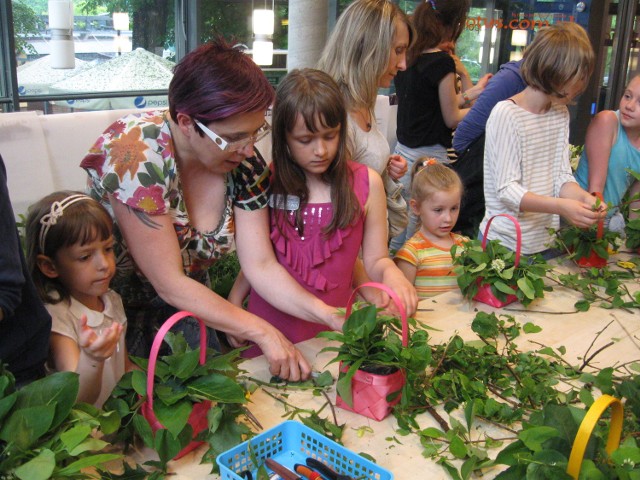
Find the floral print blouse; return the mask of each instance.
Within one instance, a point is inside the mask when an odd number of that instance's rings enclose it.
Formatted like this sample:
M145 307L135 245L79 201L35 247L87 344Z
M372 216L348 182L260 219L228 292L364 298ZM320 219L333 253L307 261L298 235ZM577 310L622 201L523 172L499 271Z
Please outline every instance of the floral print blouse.
M80 164L89 173L89 194L98 200L112 213L108 193L134 210L143 212L149 216L166 214L171 216L182 253L183 266L186 274L201 281L207 270L219 257L235 249L233 207L237 206L246 210L253 210L265 207L268 201L269 170L264 160L259 156L247 159L237 168L226 176L226 206L217 228L210 232L201 232L191 226L185 204L169 124L169 110L156 110L127 115L116 121L99 137ZM115 229L118 276L126 275L135 269L121 234Z

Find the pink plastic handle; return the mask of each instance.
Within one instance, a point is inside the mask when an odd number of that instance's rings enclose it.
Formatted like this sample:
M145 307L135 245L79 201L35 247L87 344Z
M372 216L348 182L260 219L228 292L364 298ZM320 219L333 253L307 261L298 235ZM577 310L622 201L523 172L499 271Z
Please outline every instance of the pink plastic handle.
M408 328L406 311L404 306L395 292L387 286L383 284L375 282L367 282L355 288L352 293L349 299L346 310L346 319L350 316L357 292L362 288L367 287L372 287L377 288L387 293L394 302L400 313L402 326L402 343L403 347L408 347Z
M167 332L180 320L187 317L193 317L199 322L200 328L200 354L199 361L200 365L204 365L206 358L207 337L205 324L202 320L196 317L193 313L185 311L181 311L176 313L167 319L156 334L150 353L148 368L147 383L147 399L151 413L153 410L153 392L156 363L160 347Z
M505 217L512 221L514 224L516 232L516 257L514 262L514 266L517 267L519 264L521 252L521 229L519 223L516 218L510 215L506 214L497 214L489 219L484 232L482 243L482 249L484 250L486 246L488 232L491 224L494 219L499 216Z

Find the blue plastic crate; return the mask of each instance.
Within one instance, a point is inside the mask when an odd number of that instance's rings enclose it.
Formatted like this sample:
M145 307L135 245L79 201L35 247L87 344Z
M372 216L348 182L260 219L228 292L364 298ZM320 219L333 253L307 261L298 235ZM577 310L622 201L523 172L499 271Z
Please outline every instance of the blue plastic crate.
M355 479L390 480L394 478L391 472L352 452L341 445L297 421L286 421L219 455L216 461L220 468L221 479L228 480L244 480L238 474L247 470L252 472L253 478L257 478L257 469L268 458L272 458L292 471L295 463L305 464L308 457L316 459L330 466L339 473L349 475Z

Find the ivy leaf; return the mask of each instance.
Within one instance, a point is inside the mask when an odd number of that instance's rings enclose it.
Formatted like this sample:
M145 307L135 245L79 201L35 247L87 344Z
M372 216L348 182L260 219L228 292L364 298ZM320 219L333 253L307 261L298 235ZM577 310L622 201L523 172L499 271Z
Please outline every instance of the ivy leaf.
M444 433L443 431L434 427L429 427L427 428L422 430L421 429L419 433L421 437L436 438L443 438L445 434Z
M580 300L574 304L575 309L580 312L585 312L589 310L591 305L590 301L584 300Z
M472 330L479 336L483 338L491 338L495 337L498 333L498 320L494 313L488 314L484 312L478 312L478 313L472 322Z
M538 333L543 330L542 329L541 327L530 322L528 322L523 325L523 331L528 334Z
M544 426L540 426L538 427L534 427L523 431L518 434L518 438L532 451L537 452L542 451L542 444L552 438L560 437L558 430L552 427Z
M464 442L460 437L456 435L451 440L449 446L449 452L457 458L462 459L467 456L467 448Z

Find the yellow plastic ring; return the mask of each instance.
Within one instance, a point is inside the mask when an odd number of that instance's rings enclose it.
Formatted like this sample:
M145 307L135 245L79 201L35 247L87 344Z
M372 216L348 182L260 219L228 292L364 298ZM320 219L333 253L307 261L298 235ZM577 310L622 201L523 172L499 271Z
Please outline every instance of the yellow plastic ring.
M623 406L619 399L608 395L603 395L592 404L580 425L571 452L567 469L567 473L573 478L577 480L579 476L585 451L593 430L599 419L606 409L611 405L611 418L606 448L607 453L610 454L618 448L622 432L623 420Z

